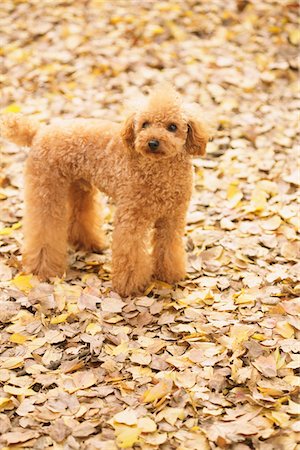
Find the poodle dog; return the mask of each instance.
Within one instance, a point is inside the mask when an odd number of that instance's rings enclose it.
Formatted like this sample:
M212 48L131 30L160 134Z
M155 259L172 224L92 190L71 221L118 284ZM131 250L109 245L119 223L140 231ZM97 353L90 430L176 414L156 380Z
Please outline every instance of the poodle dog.
M171 87L155 87L146 99L145 106L132 113L123 124L94 119L63 120L57 124L41 125L31 119L15 114L3 116L1 130L2 136L18 144L32 147L26 163L25 180L25 204L23 266L26 272L35 274L42 279L63 275L66 266L67 246L68 242L77 248L101 252L105 246L104 237L101 231L95 198L98 189L112 198L116 204L112 250L112 288L121 295L126 296L144 292L152 277L172 284L185 277L185 252L183 242L186 213L192 192L193 170L191 159L193 155L204 155L209 133L197 117L187 114L178 95Z

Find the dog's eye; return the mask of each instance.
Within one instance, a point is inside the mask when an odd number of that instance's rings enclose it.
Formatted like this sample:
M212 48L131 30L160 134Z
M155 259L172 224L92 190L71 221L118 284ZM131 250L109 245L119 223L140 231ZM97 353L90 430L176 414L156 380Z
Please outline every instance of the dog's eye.
M142 124L142 128L146 128L151 124L149 122L145 122Z
M175 132L177 131L177 127L176 125L172 123L173 124L168 125L167 130L171 132Z

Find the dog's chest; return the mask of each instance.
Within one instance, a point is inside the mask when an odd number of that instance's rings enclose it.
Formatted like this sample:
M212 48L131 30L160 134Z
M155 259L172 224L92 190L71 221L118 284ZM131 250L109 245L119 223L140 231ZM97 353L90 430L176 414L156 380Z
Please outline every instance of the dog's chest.
M171 166L161 167L160 170L154 170L139 174L135 181L136 194L145 206L156 207L159 205L160 209L168 209L176 206L183 202L189 201L191 196L192 190L193 171L191 165L187 164L179 166Z

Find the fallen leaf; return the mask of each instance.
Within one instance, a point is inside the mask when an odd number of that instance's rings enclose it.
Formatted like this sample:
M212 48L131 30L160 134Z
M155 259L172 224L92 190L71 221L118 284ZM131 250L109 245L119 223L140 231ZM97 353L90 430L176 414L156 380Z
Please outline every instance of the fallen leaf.
M137 415L135 411L131 409L128 408L123 411L118 413L113 417L113 421L119 423L131 426L132 425L136 425L138 421L137 420Z
M32 275L17 275L12 281L13 284L20 290L26 293L28 293L32 288L33 287L31 283L32 277Z
M117 313L121 312L125 304L121 299L117 298L104 298L101 302L100 307L101 305L101 308L104 312Z
M163 379L165 380L162 380L156 385L151 388L144 393L142 397L142 402L147 403L152 403L164 397L169 394L172 390L173 384L172 380L168 379Z
M276 361L273 354L268 355L270 356L264 357L266 356L261 356L259 357L253 362L252 363L256 369L260 371L263 375L269 378L270 377L274 377L277 375L276 362Z

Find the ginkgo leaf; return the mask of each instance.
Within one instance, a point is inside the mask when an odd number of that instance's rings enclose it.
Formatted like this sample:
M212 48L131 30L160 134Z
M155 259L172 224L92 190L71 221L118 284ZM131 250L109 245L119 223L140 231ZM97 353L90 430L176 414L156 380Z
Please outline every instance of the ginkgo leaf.
M138 442L141 430L135 426L133 427L125 426L119 427L115 430L116 436L116 440L119 447L119 448L123 449L132 448L132 446Z
M10 235L15 230L19 229L21 227L21 223L19 222L17 223L16 223L10 227L7 227L0 229L0 235Z
M137 423L137 415L135 411L127 408L123 411L118 413L113 417L113 421L119 423L131 426L132 425L136 425Z
M85 331L93 336L94 336L102 331L102 327L99 323L95 323L93 322L88 324Z
M243 194L238 187L238 186L237 182L234 182L230 184L227 190L227 198L229 201L232 208L236 207L242 199L243 198Z
M266 209L267 205L267 195L265 191L263 190L255 189L252 193L249 208L250 211L262 211Z
M298 46L300 43L300 30L296 28L294 29L292 29L289 34L289 39L292 44L296 46Z
M10 341L18 344L22 344L29 338L26 336L22 335L18 333L15 333L11 335L10 340Z
M279 216L275 215L268 219L266 219L261 221L261 225L263 229L270 231L273 231L278 229L281 224L281 219Z
M24 359L21 357L10 357L12 358L8 358L4 361L1 361L0 365L1 369L13 369L17 368L22 367L24 363Z
M10 407L12 404L11 398L9 397L0 397L0 412L3 408L3 410L7 408L10 409Z
M2 113L19 113L21 110L21 106L15 103L12 103L3 110Z
M50 321L50 323L54 325L57 324L63 323L66 322L66 321L70 315L69 313L65 313L61 314L52 318Z
M157 426L154 420L149 417L142 417L138 419L138 428L144 433L152 433L156 431L157 427Z
M173 384L172 380L168 379L163 379L165 380L162 380L157 384L145 392L142 397L142 401L145 403L151 403L164 397L170 393L171 393Z
M285 338L287 338L288 339L293 337L294 335L294 329L288 322L284 321L279 321L276 326L275 328L277 332L278 333Z
M32 275L17 275L12 281L13 284L20 290L26 293L28 293L32 288L33 287L31 283L32 277Z
M5 385L3 388L4 392L16 396L22 395L27 396L35 395L35 391L31 389L27 388L11 386L12 385Z

